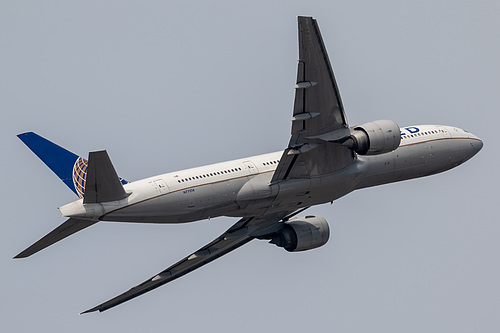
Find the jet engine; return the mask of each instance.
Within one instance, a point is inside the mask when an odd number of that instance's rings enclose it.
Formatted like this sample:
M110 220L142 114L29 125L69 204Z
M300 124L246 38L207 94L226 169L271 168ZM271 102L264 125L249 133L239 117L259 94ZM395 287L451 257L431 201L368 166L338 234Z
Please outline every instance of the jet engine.
M306 216L292 219L284 223L284 227L278 232L263 238L264 239L271 239L270 243L275 244L279 247L282 247L291 252L301 251L313 249L321 246L327 243L330 234L328 222L323 217L317 216Z
M399 147L401 139L400 128L393 120L379 120L352 127L351 128L351 136L342 144L352 149L357 153L361 155L376 155L386 153L394 150Z

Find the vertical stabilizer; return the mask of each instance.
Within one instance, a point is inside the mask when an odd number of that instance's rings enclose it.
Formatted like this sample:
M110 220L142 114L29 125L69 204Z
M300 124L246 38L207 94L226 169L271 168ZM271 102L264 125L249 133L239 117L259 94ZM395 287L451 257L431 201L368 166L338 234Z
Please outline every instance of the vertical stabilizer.
M71 152L57 145L33 132L27 132L18 135L19 139L24 142L62 181L76 194L81 198L83 197L83 184L85 179L85 175L87 167L87 161Z
M27 132L18 135L19 139L24 142L63 182L80 198L84 198L85 194L88 163L86 159L82 158L33 132ZM118 178L121 184L129 183L122 178Z

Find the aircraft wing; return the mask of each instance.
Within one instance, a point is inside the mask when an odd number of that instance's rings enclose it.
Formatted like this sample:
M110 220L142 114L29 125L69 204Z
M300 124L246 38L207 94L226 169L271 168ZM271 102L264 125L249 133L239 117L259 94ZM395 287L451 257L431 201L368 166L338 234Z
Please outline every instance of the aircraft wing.
M340 95L326 49L316 20L310 17L298 17L299 57L295 98L292 122L291 138L288 147L284 152L272 180L273 183L290 178L308 178L338 171L352 162L355 154L348 148L340 145L350 134L349 128Z
M119 295L101 304L83 312L81 314L97 311L101 312L111 308L134 298L174 280L230 252L247 243L253 239L273 232L280 228L280 220L285 220L303 210L302 209L287 216L288 212L280 213L272 215L266 215L259 217L246 217L241 219L223 234L208 244L142 283Z

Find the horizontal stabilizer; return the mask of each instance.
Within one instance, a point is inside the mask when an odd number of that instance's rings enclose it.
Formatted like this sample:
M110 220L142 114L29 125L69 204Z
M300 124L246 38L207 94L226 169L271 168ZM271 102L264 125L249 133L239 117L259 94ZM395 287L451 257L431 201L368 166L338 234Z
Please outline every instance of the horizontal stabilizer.
M65 222L25 250L20 253L13 258L25 258L30 256L35 253L71 235L92 225L98 221L83 220L71 218Z
M97 203L122 200L128 196L116 172L105 149L101 151L91 152L89 154L88 165L85 188L85 193L83 203Z

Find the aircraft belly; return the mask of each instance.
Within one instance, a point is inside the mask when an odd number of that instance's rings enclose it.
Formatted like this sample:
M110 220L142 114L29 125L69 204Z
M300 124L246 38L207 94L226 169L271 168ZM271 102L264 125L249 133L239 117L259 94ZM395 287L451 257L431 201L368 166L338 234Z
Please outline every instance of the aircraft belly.
M375 156L364 156L359 158L367 164L367 169L357 187L362 188L426 176L442 172L450 169L464 162L475 154L475 151L467 139L446 139L444 140L436 140L403 146L392 152Z
M126 206L107 213L100 219L108 221L136 222L159 223L178 223L191 222L217 216L226 215L229 211L229 215L239 215L239 207L236 203L236 195L241 186L247 181L243 179L196 186L189 188L175 190L169 193L159 195L133 203L131 203Z
M355 189L356 179L360 173L361 165L354 163L348 167L341 171L336 173L320 177L300 179L291 179L279 182L278 184L272 185L276 188L273 192L278 194L267 199L256 200L241 209L239 213L245 216L264 212L268 214L276 212L293 210L333 201L349 193Z
M179 207L181 206L180 197L179 198L171 194L165 194L129 204L121 208L116 209L105 214L101 219L107 221L141 222L167 222L162 218L164 217L168 219L173 218L172 222L179 222L175 218L175 212L180 212ZM169 205L166 204L166 196L170 196Z
M213 203L205 208L205 213L207 217L213 217L225 215L226 216L242 216L240 212L240 206L237 202L237 196L242 187L251 179L246 177L245 178L235 179L228 181L215 183L211 185L213 193Z

